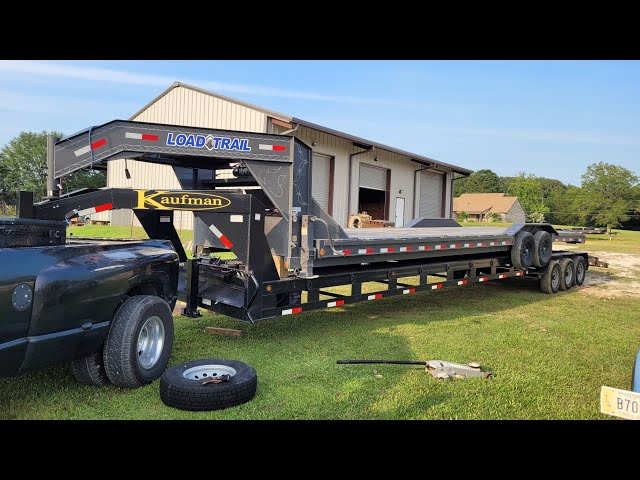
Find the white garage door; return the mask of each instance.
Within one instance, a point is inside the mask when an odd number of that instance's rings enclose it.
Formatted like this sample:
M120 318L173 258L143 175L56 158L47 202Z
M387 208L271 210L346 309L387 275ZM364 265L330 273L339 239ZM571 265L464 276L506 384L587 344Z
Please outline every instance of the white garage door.
M419 216L426 218L438 218L442 217L442 199L443 175L441 174L430 171L422 171L420 174L420 197Z
M312 157L312 195L315 200L322 208L325 212L329 213L329 201L330 173L330 167L331 157L324 155L314 153Z
M360 169L359 186L365 188L386 191L387 177L387 169L374 167L364 164L360 164Z

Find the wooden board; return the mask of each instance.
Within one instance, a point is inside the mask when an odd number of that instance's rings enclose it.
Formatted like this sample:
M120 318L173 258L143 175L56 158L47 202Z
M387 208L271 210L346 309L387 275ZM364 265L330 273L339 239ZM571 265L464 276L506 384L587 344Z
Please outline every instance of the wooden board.
M241 330L223 328L213 327L205 327L204 332L206 333L218 335L229 336L241 336L242 332Z

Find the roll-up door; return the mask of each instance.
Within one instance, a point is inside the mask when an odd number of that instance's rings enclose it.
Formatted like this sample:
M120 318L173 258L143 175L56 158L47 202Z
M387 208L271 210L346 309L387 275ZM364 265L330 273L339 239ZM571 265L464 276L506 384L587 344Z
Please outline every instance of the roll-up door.
M420 199L419 216L425 218L442 218L442 201L443 175L435 172L425 170L420 173Z
M314 153L312 157L312 195L316 202L322 207L325 212L329 213L330 189L331 157L324 155Z
M364 164L360 164L359 186L363 188L386 191L387 177L387 169L374 167Z

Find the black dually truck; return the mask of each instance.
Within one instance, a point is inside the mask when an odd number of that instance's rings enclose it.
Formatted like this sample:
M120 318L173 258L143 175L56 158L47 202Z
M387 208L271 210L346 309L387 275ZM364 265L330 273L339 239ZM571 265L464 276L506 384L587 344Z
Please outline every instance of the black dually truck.
M32 192L18 192L17 218L0 220L0 376L9 376L68 361L76 378L84 384L138 387L158 378L168 363L173 341L173 310L178 298L187 304L181 313L188 317L199 316L202 308L249 322L388 297L517 277L537 278L542 291L551 294L583 284L589 265L606 265L584 252L552 250L553 242L584 243L584 234L557 230L548 224L515 224L510 227L462 227L453 220L417 218L403 228L343 228L312 199L312 148L291 136L115 120L61 139L48 138L48 196L34 204ZM63 194L58 190L64 176L81 169L105 169L108 162L117 158L171 165L181 183L182 190L150 190L119 188L86 189ZM132 209L151 241L96 241L67 239L66 226L72 218L115 209ZM173 224L173 212L183 210L194 212L193 256L188 258ZM350 286L349 294L339 294L328 289L338 286ZM363 283L380 285L380 290L362 292ZM234 178L218 178L217 172L232 169ZM424 168L434 167L429 162L414 160ZM231 252L235 255L219 256L218 252Z

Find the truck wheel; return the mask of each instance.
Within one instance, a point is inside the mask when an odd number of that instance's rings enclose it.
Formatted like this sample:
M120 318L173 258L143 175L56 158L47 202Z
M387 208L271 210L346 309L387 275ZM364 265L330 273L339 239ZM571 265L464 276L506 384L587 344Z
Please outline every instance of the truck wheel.
M575 285L580 286L584 283L586 276L587 268L585 259L581 256L577 256L573 259L575 275Z
M553 262L548 265L547 270L540 279L540 288L544 293L551 294L557 293L560 287L562 270L558 262Z
M159 377L165 369L171 354L174 330L172 313L168 304L162 299L156 296L143 295L128 298L117 312L112 323L104 348L104 360L106 373L110 381L116 386L134 388L150 383Z
M109 383L109 380L106 374L103 361L103 354L102 349L95 353L75 360L71 362L70 366L73 375L78 382L84 385L99 386L103 386Z
M534 233L534 243L535 247L533 251L533 265L540 268L546 266L551 259L552 253L552 237L547 231L542 230Z
M240 361L224 359L206 359L185 362L170 368L163 374L160 383L160 395L162 400L166 405L183 410L216 410L234 406L247 402L255 396L257 385L257 374L254 368ZM203 385L201 381L225 374L230 375L230 381L221 383L207 383Z
M571 258L565 258L560 259L559 263L562 271L560 286L560 290L565 291L569 289L574 285L575 275L575 271L574 264Z
M526 270L532 265L533 261L535 246L534 238L532 234L528 232L521 232L515 237L515 241L511 251L511 258L513 266L517 269L522 270Z

